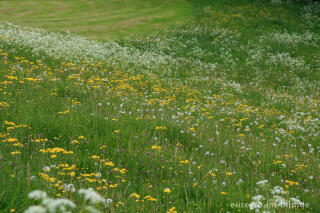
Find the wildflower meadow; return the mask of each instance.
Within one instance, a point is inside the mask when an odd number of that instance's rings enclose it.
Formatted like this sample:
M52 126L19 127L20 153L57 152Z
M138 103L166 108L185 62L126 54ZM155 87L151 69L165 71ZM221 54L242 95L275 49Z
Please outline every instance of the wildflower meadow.
M137 13L159 17L148 24L141 24L139 30L121 25L126 21L117 22L119 28L91 30L103 26L103 20L95 20L83 6L68 13L68 6L85 1L73 0L65 6L66 12L57 12L59 19L53 19L55 12L26 13L26 17L15 17L11 11L4 9L6 16L0 16L0 212L48 213L87 212L164 212L169 213L214 212L320 212L320 3L316 1L280 0L211 0L171 1L161 0L158 6L153 0L144 9L142 0L138 6L129 0L113 15ZM77 30L77 23L69 18L78 11L88 15L86 33ZM90 2L90 9L102 8L100 0ZM40 25L31 17L46 16ZM169 10L167 19L155 13ZM68 23L59 29L60 18ZM1 8L8 7L9 3L0 2ZM58 0L48 6L55 8ZM17 12L19 4L14 2Z

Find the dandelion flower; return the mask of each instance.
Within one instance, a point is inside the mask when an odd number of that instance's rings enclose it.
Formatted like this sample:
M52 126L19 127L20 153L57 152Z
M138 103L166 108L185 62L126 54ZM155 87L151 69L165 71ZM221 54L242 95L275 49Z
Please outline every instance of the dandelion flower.
M140 195L136 193L133 193L129 196L132 197L133 197L137 199L140 199Z
M106 203L109 204L110 204L114 201L112 199L108 198L107 200L106 198Z
M105 166L113 166L111 167L115 166L113 162L109 161L107 162L105 162Z
M176 208L177 207L173 207L171 208L166 212L169 213L177 213Z
M14 151L10 153L12 154L10 155L14 155L21 154L21 152L19 151Z
M170 192L172 191L168 188L166 188L162 191L168 194L172 193Z
M189 160L183 160L185 161L180 161L181 164L188 164L189 162Z

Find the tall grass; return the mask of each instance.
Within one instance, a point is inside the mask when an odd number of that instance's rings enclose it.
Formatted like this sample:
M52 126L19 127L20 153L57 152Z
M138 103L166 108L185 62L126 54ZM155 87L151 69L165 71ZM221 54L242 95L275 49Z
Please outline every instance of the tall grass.
M76 212L261 212L318 212L319 182L319 97L320 39L317 26L320 8L317 4L308 4L302 7L293 3L254 3L246 1L213 1L208 7L201 1L201 12L192 22L139 38L101 42L95 41L72 34L48 32L38 29L8 24L0 25L0 161L0 211L5 212L46 212L64 212L68 210Z

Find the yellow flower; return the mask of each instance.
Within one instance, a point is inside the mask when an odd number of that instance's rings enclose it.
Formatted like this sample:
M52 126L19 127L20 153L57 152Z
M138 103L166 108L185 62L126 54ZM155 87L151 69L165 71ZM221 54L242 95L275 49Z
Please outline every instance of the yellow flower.
M166 130L168 128L163 126L158 126L154 128L156 129L154 130Z
M15 138L8 138L6 141L9 143L15 142L19 141Z
M115 132L116 134L120 132L120 130L114 130L114 134Z
M188 164L189 162L189 160L183 160L185 161L180 161L181 164Z
M140 199L140 195L136 193L133 193L129 196L132 197L133 197L137 199Z
M100 159L100 156L94 155L93 155L89 158L96 159Z
M221 192L221 195L227 195L227 192Z
M297 182L292 181L288 180L285 180L285 183L288 183L290 186L297 185L298 187L299 183Z
M50 158L56 158L58 156L55 155L51 155Z
M4 102L0 102L0 107L8 107L10 105L8 103Z
M109 161L110 162L105 162L105 166L115 166L113 162Z
M10 153L12 154L10 155L14 155L21 154L21 152L19 151L14 151Z
M109 188L117 188L118 186L118 184L111 184L110 183Z
M143 198L146 200L147 200L155 202L157 201L157 199L152 197L149 195L148 195Z
M169 213L177 213L176 208L177 207L173 207L171 208L166 212Z
M125 174L128 170L124 169L121 169L120 172L121 174Z
M10 212L15 212L15 209L11 209Z
M72 143L72 144L76 143L79 144L81 143L77 140L73 140Z
M215 174L209 171L207 174L207 176L212 176L210 177L214 178L217 176Z
M168 194L172 192L171 191L169 188L166 188L162 191Z
M161 150L161 146L154 145L151 147L153 150L157 150L160 151Z
M226 172L226 175L230 175L229 176L233 175L232 172Z

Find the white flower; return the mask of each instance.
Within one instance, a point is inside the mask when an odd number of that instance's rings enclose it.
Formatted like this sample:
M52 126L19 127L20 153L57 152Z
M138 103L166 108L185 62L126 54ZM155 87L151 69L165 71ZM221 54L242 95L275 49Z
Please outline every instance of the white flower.
M86 209L91 213L99 213L101 212L94 207L92 206L87 206Z
M259 181L256 183L257 185L262 187L266 185L268 182L268 180L263 180Z
M236 182L236 185L238 185L244 182L243 181L241 178Z
M28 195L28 197L31 199L42 199L47 198L47 193L43 191L39 190L37 190L30 192Z
M271 192L273 194L283 194L284 192L283 188L279 186L275 186Z
M259 201L253 201L255 202L251 202L249 205L250 210L256 209L260 209L262 207L262 203Z
M257 195L251 198L253 199L251 200L256 201L261 201L259 200L263 199L265 198L261 195Z
M304 203L299 200L300 199L294 198L290 198L290 199L293 203L302 207L304 204Z
M50 170L51 170L49 166L45 166L44 168L43 166L43 171L46 172L50 172Z
M67 199L57 199L47 198L42 201L42 203L43 205L47 207L47 208L50 213L54 213L58 211L59 212L66 212L67 208L67 207L74 208L77 206L71 201Z
M47 211L45 207L38 205L34 205L36 206L29 206L29 207L28 209L23 212L25 213L46 213Z
M65 191L75 192L75 188L73 184L67 184L69 185L65 184L64 183L63 187Z
M278 207L286 207L288 204L288 202L286 201L287 200L279 196L274 196L273 199L270 200L277 204Z
M106 198L106 203L109 204L110 204L114 201L112 199L108 198L107 200Z
M81 189L77 192L81 195L83 195L85 200L90 202L91 203L105 203L105 197L104 199L101 195L94 191L89 189Z

